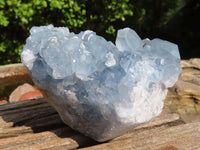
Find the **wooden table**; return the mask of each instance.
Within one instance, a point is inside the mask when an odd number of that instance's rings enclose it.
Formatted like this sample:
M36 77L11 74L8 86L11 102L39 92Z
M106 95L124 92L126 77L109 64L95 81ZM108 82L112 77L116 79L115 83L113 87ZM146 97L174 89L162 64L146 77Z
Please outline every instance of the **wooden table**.
M107 142L99 143L71 129L63 123L55 110L43 99L35 99L31 100L28 100L15 103L6 104L0 106L0 149L9 150L55 150L81 149L85 150L124 149L147 150L196 150L200 149L200 122L186 123L180 119L179 115L170 113L165 109L160 115L149 122L144 124L121 136Z

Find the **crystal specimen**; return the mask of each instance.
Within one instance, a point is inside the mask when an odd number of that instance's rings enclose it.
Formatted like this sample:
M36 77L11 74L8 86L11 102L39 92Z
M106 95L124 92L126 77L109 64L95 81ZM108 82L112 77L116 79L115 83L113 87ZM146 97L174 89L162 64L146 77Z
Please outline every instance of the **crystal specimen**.
M50 26L34 27L30 30L31 35L27 39L21 55L22 61L26 67L33 79L34 83L38 86L45 96L46 100L56 109L64 122L72 128L98 141L103 141L108 140L120 135L149 120L158 115L162 110L164 101L169 87L173 86L177 79L181 71L180 62L180 57L177 45L160 39L155 39L151 40L147 39L141 40L135 31L129 28L119 30L117 34L116 45L111 42L106 41L103 37L96 35L95 32L89 30L75 34L64 27L55 28L51 25Z

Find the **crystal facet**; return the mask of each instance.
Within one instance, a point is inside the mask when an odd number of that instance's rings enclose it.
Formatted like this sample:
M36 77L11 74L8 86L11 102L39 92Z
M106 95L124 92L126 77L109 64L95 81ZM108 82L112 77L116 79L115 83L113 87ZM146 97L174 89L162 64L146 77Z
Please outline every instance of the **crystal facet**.
M32 77L34 82L40 89L49 103L57 110L64 122L72 128L98 141L103 141L111 139L124 133L143 123L148 121L159 114L162 110L164 101L169 87L173 86L177 79L181 71L180 62L180 57L177 45L170 42L159 39L155 39L151 40L147 39L142 40L133 29L127 28L119 30L117 35L116 46L111 42L106 41L103 37L99 36L94 32L89 30L75 34L64 27L55 28L51 25L48 26L34 27L30 30L31 35L27 39L21 55L22 61Z

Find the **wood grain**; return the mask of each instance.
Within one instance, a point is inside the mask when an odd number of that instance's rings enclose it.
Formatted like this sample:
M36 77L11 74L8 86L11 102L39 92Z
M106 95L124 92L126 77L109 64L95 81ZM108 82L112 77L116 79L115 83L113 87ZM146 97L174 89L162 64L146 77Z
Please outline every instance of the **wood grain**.
M0 66L0 85L3 86L13 85L17 84L21 84L27 82L32 82L32 81L30 77L23 64L19 63L20 64L12 64L8 65Z
M78 149L88 150L92 149L96 150L101 149L105 150L114 149L134 149L138 150L153 149L166 150L170 149L174 150L181 149L200 149L199 140L200 142L200 122L186 124L177 114L172 114L166 109L157 117L125 134L118 137L107 142L99 143L73 130L63 123L56 111L43 99L33 99L30 100L7 104L0 106L0 149L7 150L11 150L22 149L26 150L33 149L31 150L62 149Z
M83 150L101 150L114 149L118 150L127 149L141 150L150 149L154 150L157 149L163 149L171 146L171 147L182 150L199 149L200 149L200 142L199 144L200 138L200 123L191 123L189 124L183 124L175 126L169 127L158 127L146 130L141 130L140 132L134 131L127 137L125 138L119 138L119 140L113 140L108 143L101 144L94 146L82 149Z

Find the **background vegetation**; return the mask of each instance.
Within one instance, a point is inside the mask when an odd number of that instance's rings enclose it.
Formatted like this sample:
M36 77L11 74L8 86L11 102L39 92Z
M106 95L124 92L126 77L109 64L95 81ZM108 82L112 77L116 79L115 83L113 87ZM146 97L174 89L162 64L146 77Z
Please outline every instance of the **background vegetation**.
M200 57L200 48L199 44L200 34L199 30L200 26L200 22L199 18L200 14L200 0L143 0L64 0L0 0L0 65L12 63L20 62L20 54L26 39L29 35L29 29L33 26L38 26L52 24L55 26L67 26L72 31L77 33L83 30L90 29L95 31L100 35L104 36L108 40L115 41L116 31L119 29L127 26L135 29L142 38L150 37L151 38L157 37L171 41L178 44L179 46L182 58Z

